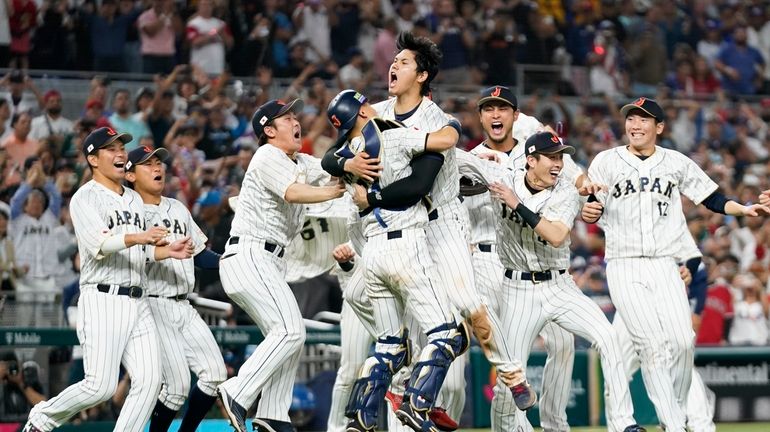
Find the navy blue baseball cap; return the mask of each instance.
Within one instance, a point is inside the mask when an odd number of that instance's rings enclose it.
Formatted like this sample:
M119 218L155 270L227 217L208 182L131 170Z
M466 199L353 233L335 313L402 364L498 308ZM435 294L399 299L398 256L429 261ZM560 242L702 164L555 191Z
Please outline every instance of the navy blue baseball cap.
M251 120L252 125L256 137L261 140L264 134L264 128L270 125L273 120L289 112L293 112L296 114L301 113L304 107L304 102L300 99L295 99L287 103L279 99L275 99L267 102L259 107L255 112Z
M655 100L643 97L637 98L637 100L622 107L620 111L621 115L625 118L627 117L630 111L637 109L642 111L653 118L658 122L662 122L665 121L665 114L663 110Z
M141 146L128 153L128 160L125 165L125 171L134 171L135 167L148 161L153 156L157 156L163 163L169 158L169 152L164 148L159 148L153 149L147 146Z
M337 94L330 102L327 109L327 115L330 122L338 131L338 135L337 144L344 142L349 132L355 125L358 114L361 107L369 101L362 93L348 89Z
M500 101L509 104L514 110L518 110L517 99L509 87L501 86L494 86L483 89L480 94L480 98L477 103L477 106L480 111L485 103L493 101Z
M552 154L562 152L571 155L575 154L575 148L569 145L565 145L559 137L550 132L540 132L531 136L527 139L524 147L526 157L536 153L543 154Z
M133 139L132 135L125 133L120 133L109 127L101 127L93 131L87 136L83 142L83 152L86 156L95 155L100 148L107 146L119 139L124 144L130 143Z

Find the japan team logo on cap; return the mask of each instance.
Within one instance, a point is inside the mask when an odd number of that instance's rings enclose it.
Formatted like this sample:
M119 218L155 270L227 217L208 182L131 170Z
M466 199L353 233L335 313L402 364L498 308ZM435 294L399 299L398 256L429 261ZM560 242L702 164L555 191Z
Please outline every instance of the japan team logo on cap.
M633 104L637 106L641 106L645 103L646 99L647 98L641 97L637 99Z
M341 126L341 122L340 121L335 114L331 116L331 121L334 127L338 128Z
M118 133L111 128L107 127L106 129L106 133L110 136L114 136Z
M499 97L501 92L501 88L498 86L499 87L495 87L495 89L491 94L491 96L495 97Z
M560 143L559 138L552 134L551 137L551 141L557 144Z

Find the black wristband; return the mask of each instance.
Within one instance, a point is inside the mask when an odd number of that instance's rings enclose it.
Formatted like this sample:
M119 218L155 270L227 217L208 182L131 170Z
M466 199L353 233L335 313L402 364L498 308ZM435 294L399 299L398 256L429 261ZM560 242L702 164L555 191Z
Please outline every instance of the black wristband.
M524 205L520 203L515 210L529 226L534 229L541 220L541 216L533 212Z
M370 207L382 207L382 199L381 201L382 196L381 192L379 192L371 191L367 193L367 200L369 204Z
M351 271L354 267L354 265L352 261L348 261L339 263L338 264L343 271L347 272Z

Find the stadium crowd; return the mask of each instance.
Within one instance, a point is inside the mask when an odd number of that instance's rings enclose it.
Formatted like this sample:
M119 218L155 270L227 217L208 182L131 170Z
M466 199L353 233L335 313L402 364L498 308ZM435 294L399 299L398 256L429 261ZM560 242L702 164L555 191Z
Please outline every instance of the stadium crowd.
M575 158L584 168L598 152L620 143L623 132L618 106L634 96L654 96L667 112L666 128L660 144L691 156L721 187L726 194L744 203L770 187L770 2L722 0L701 1L587 0L582 1L472 0L309 0L305 2L268 0L174 2L170 0L81 2L22 0L0 0L0 67L13 67L0 81L0 263L3 292L22 302L48 304L65 309L76 304L78 259L67 203L76 189L90 178L80 146L87 133L105 125L135 136L127 151L138 146L165 147L172 153L165 193L188 204L215 252L223 252L233 214L226 199L236 194L256 146L249 119L258 105L272 98L303 97L306 106L300 117L305 152L322 155L336 137L324 114L331 96L343 88L368 89L367 94L383 98L398 31L408 30L431 37L445 54L433 99L463 122L462 146L468 150L484 140L473 91L483 84L515 84L517 64L556 66L557 93L532 92L520 100L520 110L555 128L560 121L565 139L579 150ZM687 203L685 208L690 230L704 254L705 268L694 283L706 293L701 317L695 319L698 345L767 345L770 290L770 224L720 215ZM578 221L573 232L573 273L580 287L611 316L613 312L603 268L603 235L597 227ZM30 78L35 69L147 73L155 77L137 91L130 91L100 74L88 82L86 103L68 111L81 113L75 118L65 118L63 94ZM216 272L201 272L198 279L202 296L227 301ZM574 67L586 72L588 89L576 88L569 75ZM29 325L45 323L39 307L21 315ZM235 84L231 76L254 76L252 87ZM245 316L235 314L232 323L251 324ZM29 394L21 382L28 403L41 394ZM445 89L461 85L459 94Z

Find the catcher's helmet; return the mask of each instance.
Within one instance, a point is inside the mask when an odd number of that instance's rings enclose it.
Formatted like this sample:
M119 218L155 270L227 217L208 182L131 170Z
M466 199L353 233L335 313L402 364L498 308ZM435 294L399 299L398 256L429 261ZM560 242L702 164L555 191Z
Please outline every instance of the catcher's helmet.
M369 101L364 95L354 90L348 89L337 94L331 101L327 109L327 115L330 122L338 131L338 136L337 145L344 141L349 131L354 127L360 107Z

